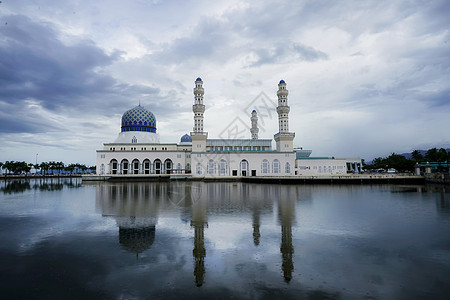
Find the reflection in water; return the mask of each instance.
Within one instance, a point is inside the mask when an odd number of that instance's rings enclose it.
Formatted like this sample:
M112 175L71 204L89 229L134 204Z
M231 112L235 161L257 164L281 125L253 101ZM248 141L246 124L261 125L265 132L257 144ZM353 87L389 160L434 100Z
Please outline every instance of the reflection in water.
M278 214L279 220L281 227L281 245L280 249L282 256L282 268L284 279L287 283L292 279L292 275L294 268L293 260L294 248L292 242L292 226L295 221L295 201L289 193L285 194L283 193L278 199ZM282 192L289 192L289 190L283 189Z
M204 243L204 228L208 227L207 218L207 203L203 197L201 197L192 203L192 214L190 226L194 228L194 244L193 255L195 264L194 269L195 282L198 287L202 286L204 281L205 271L205 267L204 263L206 255L206 251ZM200 186L196 186L195 190L195 196L201 195L201 190Z
M77 188L81 187L81 178L39 178L41 179L19 180L4 181L4 185L0 189L4 194L22 193L30 190L51 191L55 191L62 190L65 186L71 188Z
M125 250L136 254L136 258L142 251L149 250L155 239L157 213L160 203L159 199L162 193L168 194L164 186L128 183L122 184L104 184L97 186L96 202L97 208L101 208L102 215L106 217L111 217L115 219L119 230L119 242Z
M292 242L292 227L295 222L295 204L299 194L299 186L263 185L239 183L234 184L224 183L180 182L168 182L158 183L150 182L148 183L106 183L97 185L96 202L97 210L101 210L102 216L114 218L119 228L119 242L123 248L137 256L144 251L150 249L155 239L156 227L159 212L174 210L181 212L181 220L190 221L190 226L194 231L193 255L195 284L199 287L203 285L206 273L205 264L206 252L205 241L205 228L208 228L208 214L227 214L234 216L251 212L253 232L253 244L258 247L261 235L260 226L261 215L273 213L274 201L277 201L278 218L281 229L281 238L282 272L286 282L291 281L294 268L293 260L294 248Z

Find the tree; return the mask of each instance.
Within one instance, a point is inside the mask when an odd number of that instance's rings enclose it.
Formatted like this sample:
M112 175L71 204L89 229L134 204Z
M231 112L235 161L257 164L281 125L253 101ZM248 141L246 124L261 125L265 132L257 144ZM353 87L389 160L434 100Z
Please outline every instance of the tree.
M413 152L412 150L411 156L413 160L417 162L423 160L423 155L419 152L421 151L415 150Z
M426 152L425 159L429 162L434 162L438 161L438 152L437 148L431 148Z
M442 148L441 147L438 151L437 156L438 162L443 162L447 161L448 155L446 149Z
M40 168L43 175L45 175L48 170L50 166L49 163L45 162L43 162L40 164Z

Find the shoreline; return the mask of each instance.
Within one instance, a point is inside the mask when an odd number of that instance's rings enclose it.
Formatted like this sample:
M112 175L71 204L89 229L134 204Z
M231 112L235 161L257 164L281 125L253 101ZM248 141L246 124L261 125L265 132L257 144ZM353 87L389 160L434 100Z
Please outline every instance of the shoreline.
M316 176L284 176L280 177L272 176L234 176L200 177L193 177L189 174L152 174L148 175L138 174L130 174L124 175L116 174L114 175L82 175L83 182L92 181L124 182L131 181L141 182L150 181L193 181L216 182L237 182L260 183L300 184L304 183L345 184L357 184L374 183L426 183L425 176L397 174L356 174L338 175Z

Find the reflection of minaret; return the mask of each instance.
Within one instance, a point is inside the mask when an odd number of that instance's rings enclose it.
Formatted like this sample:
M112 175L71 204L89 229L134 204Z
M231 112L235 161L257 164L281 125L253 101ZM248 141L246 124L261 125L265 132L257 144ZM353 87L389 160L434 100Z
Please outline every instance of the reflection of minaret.
M192 221L190 226L194 227L194 245L193 254L195 262L194 272L195 280L197 286L201 286L203 284L204 280L205 271L204 260L206 256L206 250L204 246L204 228L207 223L205 222L196 222Z
M204 262L206 255L206 250L204 244L204 228L208 226L206 212L207 208L205 202L204 203L200 197L202 196L197 194L202 192L201 190L197 190L193 185L192 190L192 210L191 227L194 227L194 244L193 255L195 263L194 271L195 281L198 287L202 286L204 281L205 271L205 267ZM197 188L201 188L198 185Z
M279 219L281 227L281 245L280 249L282 256L282 269L284 278L287 283L292 279L292 275L294 268L293 260L294 248L292 244L292 225L295 220L295 199L290 199L289 195L284 195L284 197L282 196L278 202L278 211Z
M260 212L259 208L255 208L253 212L253 237L254 245L257 246L259 245L260 241L260 235L261 237L260 230Z

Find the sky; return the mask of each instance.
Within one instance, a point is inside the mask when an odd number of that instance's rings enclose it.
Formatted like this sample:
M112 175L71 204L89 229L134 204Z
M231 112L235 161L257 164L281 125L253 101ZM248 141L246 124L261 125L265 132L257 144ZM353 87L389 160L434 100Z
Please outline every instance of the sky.
M116 1L3 0L0 4L0 161L15 160L31 162L58 161L95 165L96 150L102 149L103 143L113 142L119 133L122 113L139 104L155 114L161 142L179 142L181 136L193 130L193 88L196 77L202 77L205 91L204 102L206 106L204 126L210 138L250 138L250 113L254 108L259 112L260 138L272 138L278 131L276 110L278 82L282 79L286 81L290 108L290 131L295 132L294 146L312 150L312 156L360 157L369 161L375 157L434 147L450 147L450 4L446 1L244 1L157 1L142 0Z

